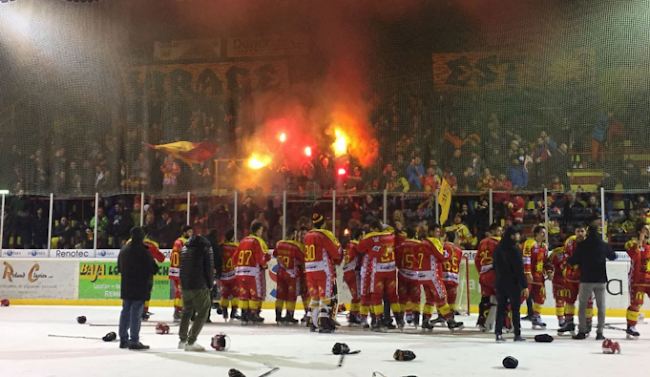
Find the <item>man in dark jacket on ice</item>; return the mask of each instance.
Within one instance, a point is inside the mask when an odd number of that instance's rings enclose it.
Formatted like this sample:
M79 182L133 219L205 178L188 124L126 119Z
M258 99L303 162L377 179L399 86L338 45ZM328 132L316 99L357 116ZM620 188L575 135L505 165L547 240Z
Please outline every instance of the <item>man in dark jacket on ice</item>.
M131 242L122 247L118 257L118 269L121 275L121 296L123 304L119 325L120 348L128 348L132 350L143 350L150 347L139 342L139 335L145 302L149 297L151 287L150 283L152 278L158 271L158 267L144 242L145 236L144 230L138 226L130 230Z
M512 226L505 230L504 236L495 248L493 256L493 261L495 272L495 285L498 304L497 309L497 316L495 329L496 341L501 342L505 341L502 335L502 329L504 325L507 307L509 303L511 307L512 319L515 336L514 341L526 341L521 335L520 316L520 305L522 292L528 293L528 283L524 273L522 252L518 245L521 236L520 229L516 226Z

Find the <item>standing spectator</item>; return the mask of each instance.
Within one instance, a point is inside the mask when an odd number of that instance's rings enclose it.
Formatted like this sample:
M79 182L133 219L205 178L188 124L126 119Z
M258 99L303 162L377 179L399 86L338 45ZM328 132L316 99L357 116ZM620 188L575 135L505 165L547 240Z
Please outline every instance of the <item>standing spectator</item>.
M582 340L586 339L587 328L586 313L588 302L593 293L595 295L598 312L597 340L605 339L603 335L603 331L606 317L607 274L606 265L606 260L612 261L616 259L616 255L610 245L603 241L596 226L590 225L588 228L588 234L586 238L583 242L579 242L572 256L568 259L567 263L571 265L580 265L579 308L579 332L572 338Z
M142 228L136 227L131 230L131 242L122 248L118 256L118 269L121 275L121 297L123 301L119 324L120 348L128 348L132 350L145 350L151 348L139 342L139 335L145 302L150 294L152 277L157 273L158 267L144 242L145 234Z
M172 156L167 156L163 164L160 169L163 174L163 191L168 194L175 192L178 184L178 177L181 173L181 166L176 162Z
M409 165L406 169L407 180L410 187L418 190L422 190L422 186L421 179L423 179L425 173L424 168L419 158L420 157L416 157L412 159Z
M210 291L214 284L214 271L215 265L213 252L210 242L202 236L192 236L185 244L181 252L180 263L180 281L183 306L182 316L179 329L179 335L180 341L177 348L187 351L206 351L203 347L197 344L196 341L207 319L211 306ZM191 318L196 314L191 329L189 327Z
M597 118L593 126L591 144L591 163L594 164L598 162L600 157L599 152L601 144L606 140L606 138L610 124L610 119L614 115L611 112L607 114L603 113Z
M36 215L33 222L33 243L35 248L40 249L47 249L48 231L48 224L49 218L45 217L43 212L43 208L39 207L37 210Z
M133 226L132 217L123 210L123 206L120 204L115 204L115 211L110 219L110 231L113 238L112 247L115 248L120 248L122 245L122 240L126 241L128 238L129 231Z
M462 192L475 191L477 186L478 179L478 175L474 172L472 167L467 167L464 172L462 176L459 177L458 182L459 190Z
M316 178L322 190L329 190L333 188L336 181L335 176L334 168L330 165L328 157L324 157L321 161L321 163L318 167L316 174Z
M573 190L569 190L566 195L566 201L564 205L563 216L563 220L565 224L568 224L577 221L582 221L584 216L584 205L576 200L576 194Z
M424 187L425 191L429 191L434 192L440 187L439 178L435 173L435 169L433 167L429 167L427 173L427 174L424 178Z
M559 145L559 149L553 151L552 157L550 161L551 167L551 172L554 172L559 178L563 186L567 189L571 187L569 179L569 171L571 176L573 176L573 165L571 161L571 158L568 152L567 144L563 143Z
M97 216L98 214L99 221L97 225L97 230L100 234L101 232L102 238L109 236L108 235L108 230L109 226L108 222L108 218L104 215L102 206L101 208L100 206L97 211ZM97 218L93 217L90 222L90 227L94 232L96 219Z
M512 187L515 189L519 189L527 187L528 183L528 173L526 169L522 164L517 158L513 158L510 165L507 170L506 173L507 178L511 181Z
M68 222L67 217L62 217L59 223L53 230L53 237L58 237L58 248L68 248L70 244L71 238L73 231Z
M504 342L505 340L502 336L502 330L505 321L506 311L508 304L511 306L512 320L515 334L514 342L526 340L521 336L520 315L520 307L522 292L526 297L528 294L528 283L524 273L523 262L523 254L518 245L520 241L521 236L519 228L515 226L510 226L505 232L504 236L495 248L494 253L495 285L497 292L497 316L495 330L496 342Z

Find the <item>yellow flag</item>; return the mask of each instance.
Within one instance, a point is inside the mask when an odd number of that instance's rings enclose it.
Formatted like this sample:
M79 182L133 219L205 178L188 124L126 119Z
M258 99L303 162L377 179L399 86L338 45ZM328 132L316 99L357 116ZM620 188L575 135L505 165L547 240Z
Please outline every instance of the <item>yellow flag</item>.
M438 196L438 202L441 207L442 211L440 215L440 225L444 224L448 218L451 204L452 196L452 189L448 182L443 178L441 187Z

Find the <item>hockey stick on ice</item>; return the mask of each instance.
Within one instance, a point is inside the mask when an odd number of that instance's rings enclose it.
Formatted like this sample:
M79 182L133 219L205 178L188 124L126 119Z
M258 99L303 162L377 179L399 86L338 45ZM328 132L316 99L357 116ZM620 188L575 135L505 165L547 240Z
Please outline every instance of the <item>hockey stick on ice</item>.
M625 332L628 330L620 327L613 326L609 324L605 324L604 327L606 329L621 331Z
M281 368L277 367L276 367L268 363L264 363L264 365L272 369L258 376L261 377L266 377L276 372Z
M94 340L103 340L102 338L98 337L93 337L79 336L61 335L52 334L48 334L48 337L68 338L70 338L87 339Z

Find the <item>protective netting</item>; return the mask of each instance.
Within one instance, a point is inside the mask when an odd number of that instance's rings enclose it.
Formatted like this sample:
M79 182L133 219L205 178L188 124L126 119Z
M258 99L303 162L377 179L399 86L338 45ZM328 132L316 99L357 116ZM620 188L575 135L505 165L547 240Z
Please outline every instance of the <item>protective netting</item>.
M268 239L273 245L286 226L297 226L314 212L323 212L341 236L386 213L387 221L424 230L441 215L435 192L445 180L454 189L448 226L469 230L462 247L475 248L491 221L521 221L528 229L549 219L550 242L561 242L576 222L600 222L604 211L612 242L624 243L635 221L646 218L650 156L645 149L650 133L649 61L650 1L555 1L535 2L470 0L446 1L308 1L108 0L86 4L62 1L19 0L0 4L0 189L8 189L4 246L36 245L36 231L28 232L20 224L35 224L38 208L50 210L41 196L55 195L53 220L75 220L73 236L63 237L68 248L86 243L94 212L94 195L99 192L102 209L113 219L118 202L129 214L140 212L142 191L154 224L164 223L163 212L179 225L189 221L204 231L234 227L236 204L238 234L244 234L254 219L268 223ZM100 240L115 247L123 237L109 225ZM282 191L288 192L287 219L282 218Z

